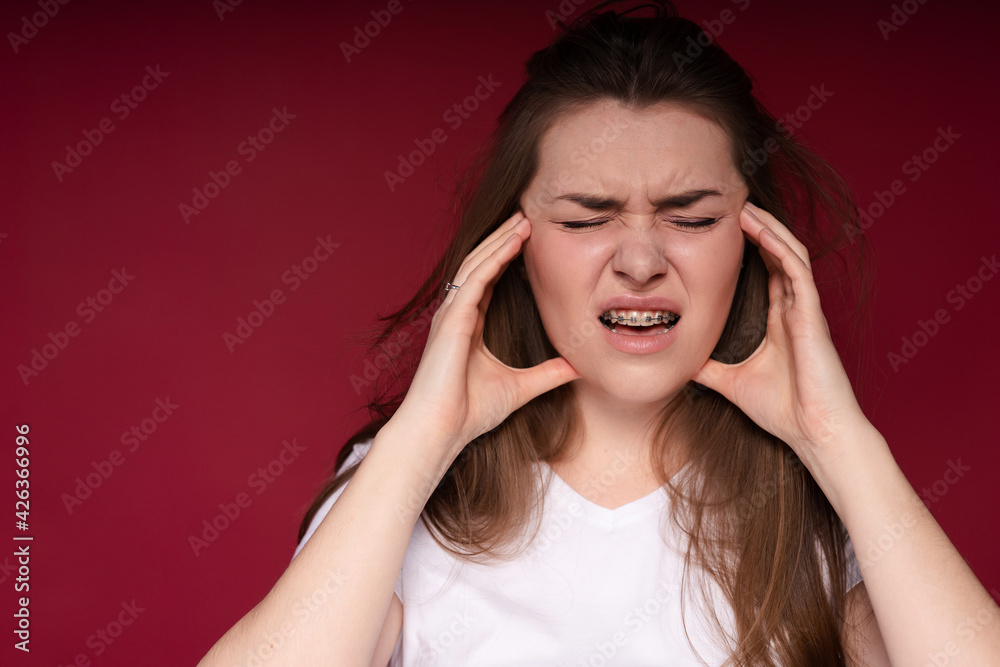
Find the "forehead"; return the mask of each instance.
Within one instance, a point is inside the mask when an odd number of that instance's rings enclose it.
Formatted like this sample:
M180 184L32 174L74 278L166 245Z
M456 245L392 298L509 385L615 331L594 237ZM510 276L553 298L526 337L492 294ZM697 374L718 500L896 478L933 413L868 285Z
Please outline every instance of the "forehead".
M627 108L617 101L605 100L563 113L544 134L539 149L539 175L547 191L566 187L598 187L605 191L623 194L636 188L660 191L712 186L726 193L742 187L743 183L733 164L728 136L716 123L684 107L671 103L662 103L639 110Z

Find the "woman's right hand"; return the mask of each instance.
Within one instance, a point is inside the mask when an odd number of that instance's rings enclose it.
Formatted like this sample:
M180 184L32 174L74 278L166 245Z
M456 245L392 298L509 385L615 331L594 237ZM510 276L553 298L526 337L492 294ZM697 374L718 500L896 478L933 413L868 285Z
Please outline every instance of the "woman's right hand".
M461 288L448 291L432 320L423 354L409 389L393 420L416 428L420 433L455 448L451 453L455 455L476 437L496 427L512 413L532 399L554 388L582 376L563 358L559 356L527 369L514 369L500 362L483 343L485 316L494 285L509 263L520 252L524 239L530 236L531 222L519 211L502 224L465 258L452 282Z

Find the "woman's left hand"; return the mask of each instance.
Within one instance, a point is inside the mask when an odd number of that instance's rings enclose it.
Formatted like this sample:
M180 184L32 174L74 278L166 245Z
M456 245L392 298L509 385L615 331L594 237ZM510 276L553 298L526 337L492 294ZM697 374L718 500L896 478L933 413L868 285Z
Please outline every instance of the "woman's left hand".
M832 340L827 322L821 308L806 248L785 226L770 214L747 202L738 217L747 238L757 245L769 273L769 305L765 337L756 350L745 360L737 364L725 364L710 358L693 379L723 395L760 426L792 447L808 466L824 445L870 424L861 409Z

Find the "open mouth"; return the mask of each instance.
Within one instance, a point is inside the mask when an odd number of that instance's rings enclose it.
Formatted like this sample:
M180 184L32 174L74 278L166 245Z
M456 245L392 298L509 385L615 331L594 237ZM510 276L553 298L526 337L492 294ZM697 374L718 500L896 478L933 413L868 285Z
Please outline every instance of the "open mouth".
M616 310L612 309L600 315L598 319L604 327L614 333L637 336L648 336L662 334L674 328L680 319L680 315L667 311L640 311Z

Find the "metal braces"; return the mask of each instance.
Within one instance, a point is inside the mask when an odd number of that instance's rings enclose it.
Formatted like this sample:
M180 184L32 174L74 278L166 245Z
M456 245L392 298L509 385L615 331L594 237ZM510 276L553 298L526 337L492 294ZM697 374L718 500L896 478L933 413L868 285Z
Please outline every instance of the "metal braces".
M618 315L616 318L609 315L602 315L602 319L607 322L614 321L622 324L626 319L624 315ZM651 322L655 321L659 323L663 323L664 317L661 315L653 317L648 315L645 319L646 322ZM627 319L633 323L638 322L638 318L632 317ZM676 320L678 316L673 317L669 319Z

